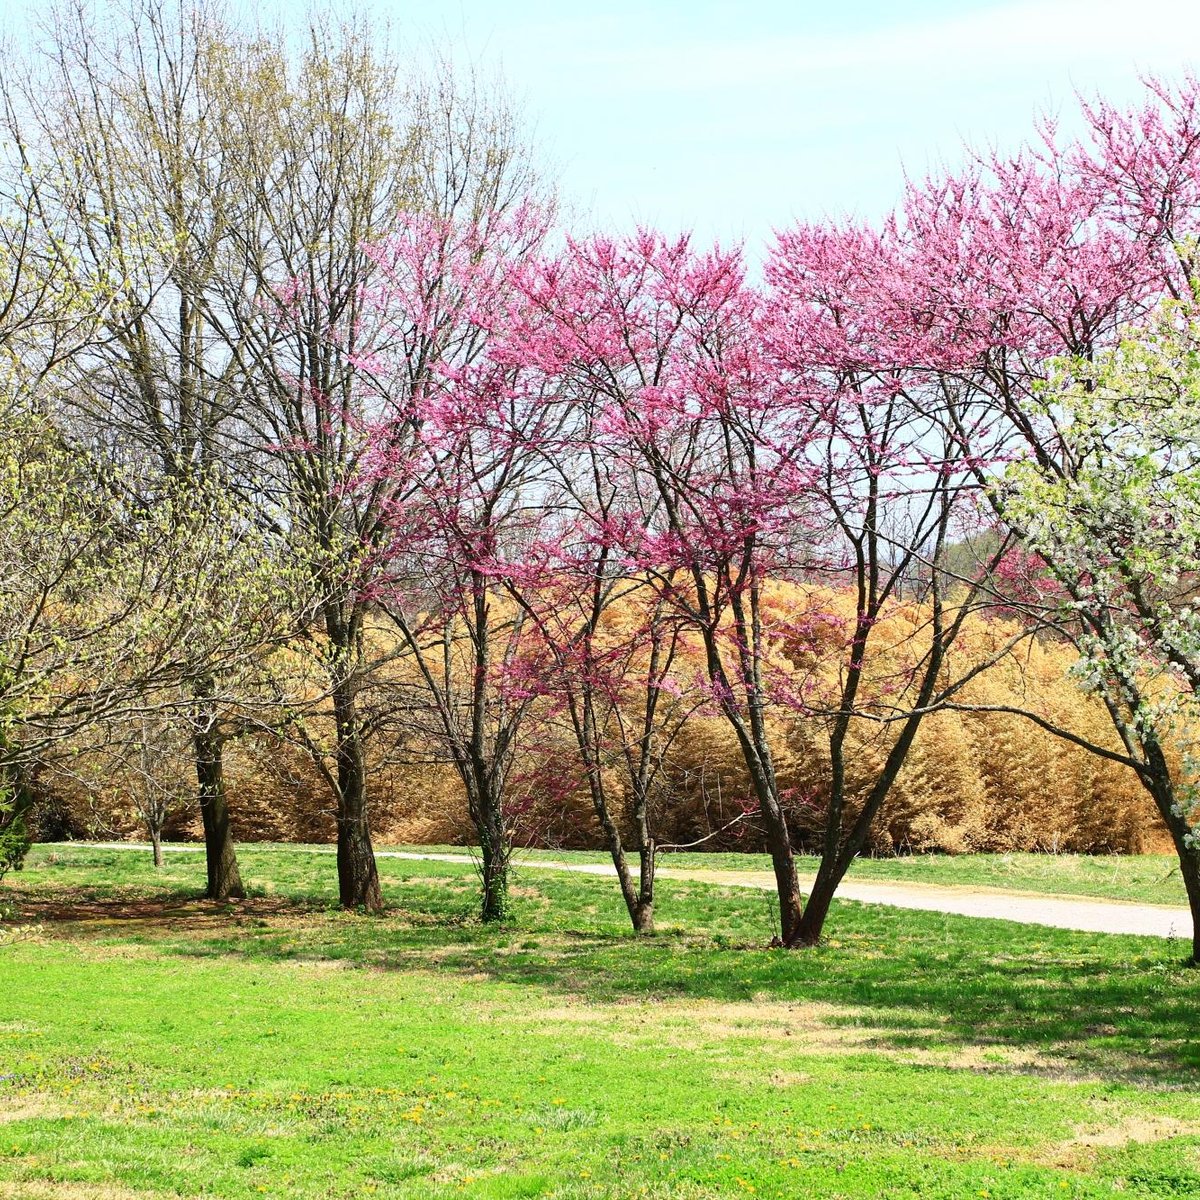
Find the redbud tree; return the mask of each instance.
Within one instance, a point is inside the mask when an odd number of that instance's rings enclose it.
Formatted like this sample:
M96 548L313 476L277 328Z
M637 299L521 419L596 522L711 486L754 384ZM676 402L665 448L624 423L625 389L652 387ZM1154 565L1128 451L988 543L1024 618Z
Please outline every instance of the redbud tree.
M544 215L532 207L519 205L512 213L467 221L416 216L373 251L379 277L367 300L377 320L388 330L387 347L360 362L387 395L406 398L367 426L368 449L353 485L376 510L380 533L367 554L363 593L391 622L423 686L412 709L425 715L420 725L458 772L480 845L483 920L498 920L506 916L511 827L506 787L531 695L507 686L508 672L521 644L522 612L504 599L503 568L518 547L537 537L539 481L547 466L541 449L559 421L557 405L545 403L543 382L507 350L507 333L517 294L511 284L513 265L544 233Z
M916 312L934 334L916 360L939 375L950 401L945 414L971 452L982 493L1002 522L1025 542L1024 558L1039 568L1010 599L1034 628L1069 641L1080 651L1080 681L1104 702L1125 752L1089 747L1133 769L1154 801L1174 843L1194 917L1193 957L1200 958L1200 872L1188 747L1181 737L1178 707L1194 689L1189 673L1190 511L1188 500L1195 323L1189 306L1161 310L1162 303L1191 300L1200 217L1200 87L1189 77L1176 89L1150 80L1144 104L1123 110L1102 102L1084 107L1089 136L1077 145L1057 147L1051 134L1013 160L991 159L963 178L912 190L903 215L913 237L906 267ZM1044 716L1031 710L1028 717L1049 728Z

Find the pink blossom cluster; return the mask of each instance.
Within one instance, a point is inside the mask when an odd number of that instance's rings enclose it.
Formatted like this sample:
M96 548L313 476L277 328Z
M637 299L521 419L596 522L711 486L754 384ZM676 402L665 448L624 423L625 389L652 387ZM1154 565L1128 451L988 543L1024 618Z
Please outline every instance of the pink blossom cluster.
M750 283L740 249L704 248L642 228L631 236L568 237L552 250L548 217L533 204L454 222L417 212L370 252L378 269L362 307L385 333L356 364L375 398L360 417L366 448L351 486L379 506L384 533L371 544L364 590L429 622L476 622L503 602L522 613L522 649L506 656L493 682L521 699L585 684L612 698L645 675L645 658L600 635L607 607L641 589L709 651L702 687L713 707L751 723L765 705L810 712L819 701L767 651L784 645L791 663L836 640L845 678L860 670L884 606L931 578L951 532L994 520L981 497L1015 457L1052 453L1053 415L1040 389L1050 359L1092 355L1166 296L1189 294L1200 222L1200 85L1190 77L1177 86L1150 81L1144 105L1125 111L1101 102L1086 107L1088 138L1065 146L1050 127L1017 156L985 155L954 176L910 182L899 208L881 224L804 224L777 234L759 284ZM818 611L772 616L760 597L776 578L810 585ZM833 615L823 597L839 591L858 597L855 620ZM1029 560L1011 560L999 575L1037 587ZM635 643L650 627L633 620L622 634Z

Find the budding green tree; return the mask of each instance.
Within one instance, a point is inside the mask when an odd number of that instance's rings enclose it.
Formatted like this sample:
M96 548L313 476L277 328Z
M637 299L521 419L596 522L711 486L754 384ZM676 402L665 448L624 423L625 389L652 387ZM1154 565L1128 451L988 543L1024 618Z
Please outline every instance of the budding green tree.
M1059 359L1039 390L1045 411L1055 415L1057 453L1023 460L1008 469L999 491L1001 509L1040 558L1046 606L1058 609L1058 628L1070 630L1080 653L1078 676L1105 703L1124 747L1124 757L1152 796L1175 845L1194 918L1200 915L1200 779L1188 729L1194 729L1200 691L1200 315L1194 302L1167 302L1148 324L1131 330L1117 345L1090 357ZM1194 956L1200 960L1200 926L1194 932Z

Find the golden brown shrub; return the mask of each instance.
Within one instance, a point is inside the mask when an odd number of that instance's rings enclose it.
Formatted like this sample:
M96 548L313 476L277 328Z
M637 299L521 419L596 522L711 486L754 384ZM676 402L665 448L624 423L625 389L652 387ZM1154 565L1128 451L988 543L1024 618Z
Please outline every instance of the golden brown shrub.
M871 848L877 852L1048 850L1137 851L1162 838L1157 816L1132 772L1044 731L1019 715L981 710L1026 707L1096 743L1117 748L1106 711L1071 678L1072 653L1065 645L1035 640L973 680L958 698L967 711L943 711L927 717L874 831ZM658 836L665 843L691 843L717 833L705 846L757 848L753 819L736 820L750 802L748 781L735 738L722 717L702 707L689 718L670 748L652 805ZM227 785L236 834L241 840L330 841L334 835L332 796L308 754L292 742L264 734L233 739L227 746ZM371 803L378 842L468 843L472 833L458 776L435 744L414 725L376 740L372 748ZM537 846L599 846L601 834L578 771L572 737L561 718L539 710L511 778L510 799L518 842ZM767 590L766 612L779 630L775 666L819 708L832 702L850 599L820 589L774 584ZM777 771L798 845L816 847L828 790L829 762L827 717L778 711L771 716ZM68 772L45 772L39 783L56 830L80 834L137 834L119 774L99 780L81 746ZM895 604L878 627L861 698L866 712L903 702L907 667L921 651L925 613L913 604ZM894 728L883 721L854 721L848 740L848 794L852 805L866 795L886 754ZM980 619L968 625L947 666L951 677L1004 643L1012 628ZM385 631L371 631L383 660L377 694L416 687L415 673L403 657L389 658ZM683 690L701 673L702 660L695 645L683 647L674 669ZM614 767L607 778L621 819L623 806L620 772ZM198 814L192 809L179 833L198 834ZM610 636L620 637L626 623L619 612L609 622ZM179 771L181 790L191 788L190 777Z

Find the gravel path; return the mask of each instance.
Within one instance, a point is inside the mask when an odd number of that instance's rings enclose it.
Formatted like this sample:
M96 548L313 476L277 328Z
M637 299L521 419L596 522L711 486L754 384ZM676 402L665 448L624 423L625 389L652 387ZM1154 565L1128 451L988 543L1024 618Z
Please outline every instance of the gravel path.
M1093 932L1190 939L1192 935L1191 915L1187 909L1123 901L957 886L849 880L840 885L837 897L858 902ZM657 873L660 878L773 891L775 884L771 872L675 868L661 867ZM559 870L581 874L612 877L616 873L611 864L584 864L517 859L517 870ZM406 851L377 851L377 857L468 864L475 862L471 855ZM74 843L85 847L147 851L150 847L129 843ZM202 846L164 846L164 851L201 853ZM309 853L334 854L333 848L309 848ZM812 883L810 879L802 880L802 888Z

